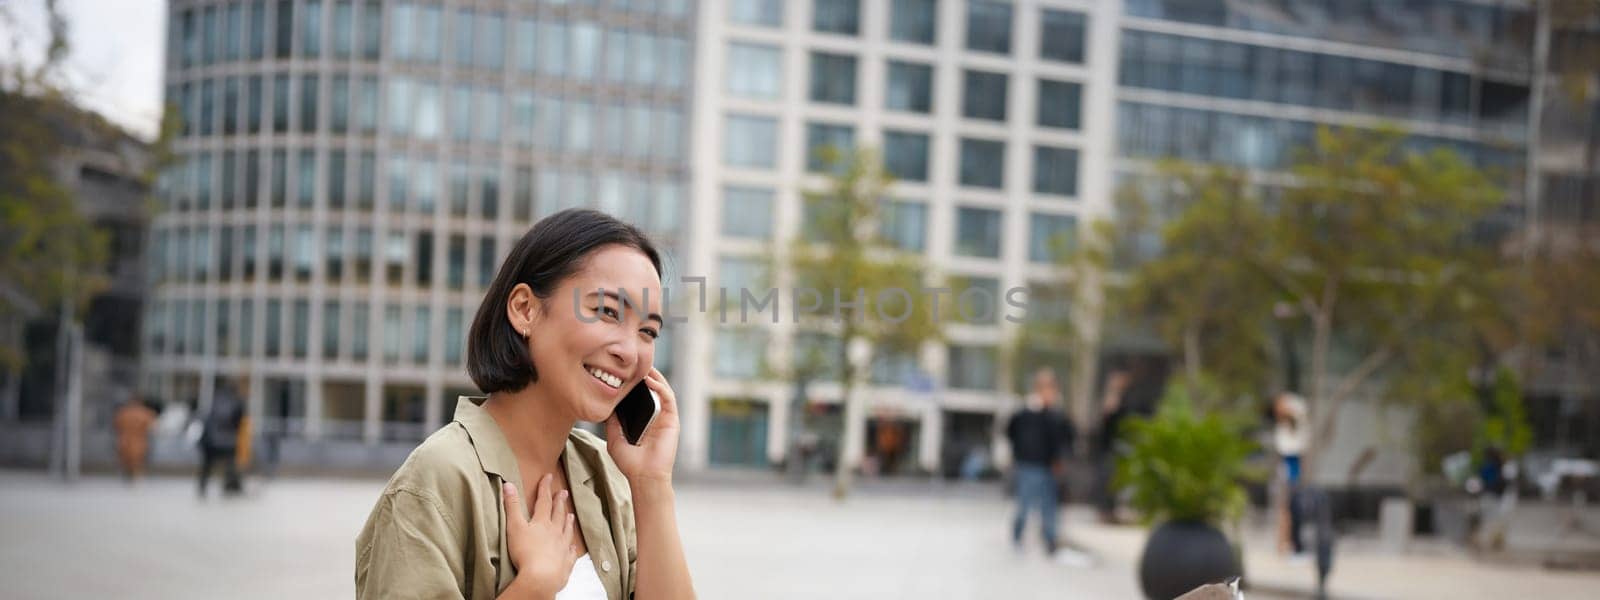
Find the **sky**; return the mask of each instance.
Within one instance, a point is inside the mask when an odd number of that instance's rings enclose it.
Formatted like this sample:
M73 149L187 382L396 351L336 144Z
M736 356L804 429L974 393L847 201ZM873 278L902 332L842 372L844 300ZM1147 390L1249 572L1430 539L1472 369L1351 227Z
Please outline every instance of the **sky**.
M70 54L65 68L66 84L79 103L143 138L153 140L158 133L162 99L162 68L165 50L165 0L59 0L59 4L69 23ZM11 20L0 20L0 62L11 64L19 60L34 66L41 60L48 39L43 0L0 0L0 6L10 13Z

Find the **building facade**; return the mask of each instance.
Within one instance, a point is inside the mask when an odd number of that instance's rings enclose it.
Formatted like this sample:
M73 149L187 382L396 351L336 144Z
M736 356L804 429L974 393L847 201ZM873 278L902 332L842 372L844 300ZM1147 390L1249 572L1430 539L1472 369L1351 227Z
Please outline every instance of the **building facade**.
M256 415L315 456L363 457L401 451L447 419L456 394L471 392L462 363L465 328L507 247L534 219L569 206L593 206L646 227L667 249L666 285L681 299L706 289L784 287L785 272L765 273L766 257L806 230L805 193L827 182L819 148L874 148L897 180L882 210L884 239L930 264L930 274L999 296L1012 289L1039 291L1056 276L1050 244L1111 213L1115 189L1147 179L1153 159L1171 157L1243 167L1268 187L1318 125L1405 127L1417 148L1447 146L1522 183L1530 145L1532 11L1521 1L1366 2L1331 0L382 0L193 0L171 3L166 96L185 118L178 166L161 179L150 266L157 285L144 330L145 386L161 397L206 405L218 377L243 377ZM782 319L726 322L708 307L679 302L656 355L682 398L684 468L761 467L785 460L801 435L820 436L832 460L885 459L868 439L845 440L837 381L815 381L800 394L778 376L801 350L838 342ZM884 427L898 432L897 472L949 472L969 456L1003 464L997 426L1017 405L1027 370L1054 367L1085 426L1098 368L1072 374L1065 349L1036 347L1006 358L1022 327L997 310L982 319L962 319L914 356L875 356L861 389L870 440ZM1161 348L1110 333L1102 359L1159 358ZM1503 219L1517 227L1527 196L1518 185Z
M284 460L329 464L392 461L450 418L457 394L474 392L463 365L465 333L481 296L511 244L538 218L569 206L594 206L636 223L659 239L669 259L682 253L680 231L688 213L687 131L694 15L688 2L537 2L321 0L199 0L170 2L165 96L182 117L183 129L174 147L179 162L158 181L161 210L152 227L151 272L156 283L144 329L144 386L159 398L206 407L219 381L239 381L263 432L281 446ZM662 351L662 369L671 372L676 352Z

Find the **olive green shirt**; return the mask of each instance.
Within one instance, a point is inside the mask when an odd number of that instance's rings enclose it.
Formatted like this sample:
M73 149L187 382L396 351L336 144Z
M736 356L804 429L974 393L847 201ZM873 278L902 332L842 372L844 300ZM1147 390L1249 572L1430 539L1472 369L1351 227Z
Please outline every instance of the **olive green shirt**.
M461 396L453 420L419 445L391 478L356 541L355 583L358 598L454 598L493 599L514 580L515 570L508 557L502 482L512 482L521 494L525 514L516 516L527 520L533 493L523 485L516 461L497 423L480 405L485 398ZM567 475L577 519L593 565L611 600L629 598L633 594L637 541L630 486L608 455L604 441L585 430L571 430L561 460Z

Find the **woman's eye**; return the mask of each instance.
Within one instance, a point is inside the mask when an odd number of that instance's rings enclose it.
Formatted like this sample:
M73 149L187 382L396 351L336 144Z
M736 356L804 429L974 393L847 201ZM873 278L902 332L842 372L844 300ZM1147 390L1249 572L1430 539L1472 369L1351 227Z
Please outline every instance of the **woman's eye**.
M652 340L658 339L660 334L655 329L641 329L640 331L650 338Z
M600 314L615 319L620 318L620 315L615 308L607 306L602 306L597 309Z

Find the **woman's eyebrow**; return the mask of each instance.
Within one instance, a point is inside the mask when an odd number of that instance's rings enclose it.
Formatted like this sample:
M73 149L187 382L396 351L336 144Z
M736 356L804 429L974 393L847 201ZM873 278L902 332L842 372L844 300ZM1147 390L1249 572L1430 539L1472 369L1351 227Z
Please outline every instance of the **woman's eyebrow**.
M626 310L631 310L635 309L630 297L625 294L619 294L615 291L604 289L588 293L588 297L602 296L614 300ZM664 320L660 314L652 312L645 315L646 320L655 320L659 328L664 325Z

